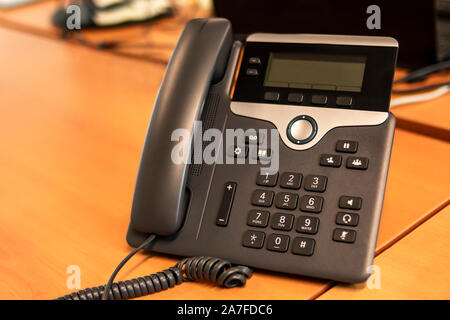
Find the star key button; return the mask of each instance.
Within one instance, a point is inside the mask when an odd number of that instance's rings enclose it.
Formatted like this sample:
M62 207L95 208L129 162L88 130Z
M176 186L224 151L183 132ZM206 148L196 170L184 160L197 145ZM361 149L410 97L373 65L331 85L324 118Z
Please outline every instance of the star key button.
M263 247L264 244L265 234L264 232L249 230L244 233L242 241L242 245L246 247L259 249Z

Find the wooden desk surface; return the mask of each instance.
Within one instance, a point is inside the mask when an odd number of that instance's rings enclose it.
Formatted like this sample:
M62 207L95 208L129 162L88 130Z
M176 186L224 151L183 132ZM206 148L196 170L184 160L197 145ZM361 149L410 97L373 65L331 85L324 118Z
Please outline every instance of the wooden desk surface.
M177 15L168 18L158 19L148 24L143 24L129 25L120 27L103 29L92 29L83 31L83 37L91 43L96 43L100 41L117 41L126 42L128 45L112 50L104 50L107 52L127 56L137 59L167 63L173 49L186 22L191 19L201 17L206 17L211 15L210 11L194 6L184 5ZM42 0L42 1L18 7L0 11L0 24L7 27L32 33L47 37L60 39L61 31L51 23L51 18L53 14L63 3L59 0Z
M391 107L391 110L397 118L397 127L416 132L450 142L450 93L429 101L402 105ZM400 84L394 87L399 90L406 89L410 89L419 86L427 85L435 83L450 82L450 72L442 72L431 76L424 81L417 84ZM396 74L396 78L405 75L405 70L399 70ZM392 99L404 97L405 95L394 94Z
M450 242L450 205L428 220L415 231L402 239L391 248L377 257L373 262L379 269L379 278L373 278L369 287L365 284L351 285L340 285L331 289L318 299L446 299L450 299L450 272L450 252L447 247ZM412 284L416 285L421 290L411 290Z
M0 271L0 299L12 298L49 299L66 293L66 268L70 265L80 265L82 276L82 288L104 283L116 265L130 250L125 241L125 236L139 158L151 110L164 69L163 65L122 58L74 45L0 28L0 42L9 44L0 51L0 137L0 200L2 204L0 219ZM450 173L444 166L450 162L448 143L397 129L394 145L385 201L378 241L378 253L392 245L439 210L449 201ZM149 297L155 299L260 299L306 299L316 297L329 288L330 282L258 271L245 288L228 290L197 283L182 284L184 288L174 289ZM161 270L175 263L175 259L158 255L153 257L140 254L124 267L118 279L127 279ZM421 285L411 284L411 290L421 290Z

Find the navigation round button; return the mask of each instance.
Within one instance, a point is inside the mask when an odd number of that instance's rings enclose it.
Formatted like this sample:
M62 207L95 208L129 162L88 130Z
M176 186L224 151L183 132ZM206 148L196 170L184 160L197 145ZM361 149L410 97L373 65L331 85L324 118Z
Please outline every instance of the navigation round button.
M289 122L287 129L287 135L290 141L296 144L304 144L310 142L315 136L317 132L317 124L313 118L309 116L305 115L301 115L296 117Z

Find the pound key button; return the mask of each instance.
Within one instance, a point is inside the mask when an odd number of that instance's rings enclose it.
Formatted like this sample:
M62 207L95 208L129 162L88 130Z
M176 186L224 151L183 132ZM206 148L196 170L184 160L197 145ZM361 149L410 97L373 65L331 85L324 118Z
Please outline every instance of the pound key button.
M315 240L309 238L297 237L296 237L293 242L292 249L292 253L298 255L310 256L313 255L315 243Z

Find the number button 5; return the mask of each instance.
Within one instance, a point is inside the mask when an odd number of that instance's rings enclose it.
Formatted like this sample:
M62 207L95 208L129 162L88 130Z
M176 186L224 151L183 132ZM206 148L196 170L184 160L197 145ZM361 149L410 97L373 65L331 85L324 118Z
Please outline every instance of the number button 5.
M298 194L288 193L281 192L283 193L278 193L276 197L276 207L281 209L285 209L294 210L297 206L298 198Z

